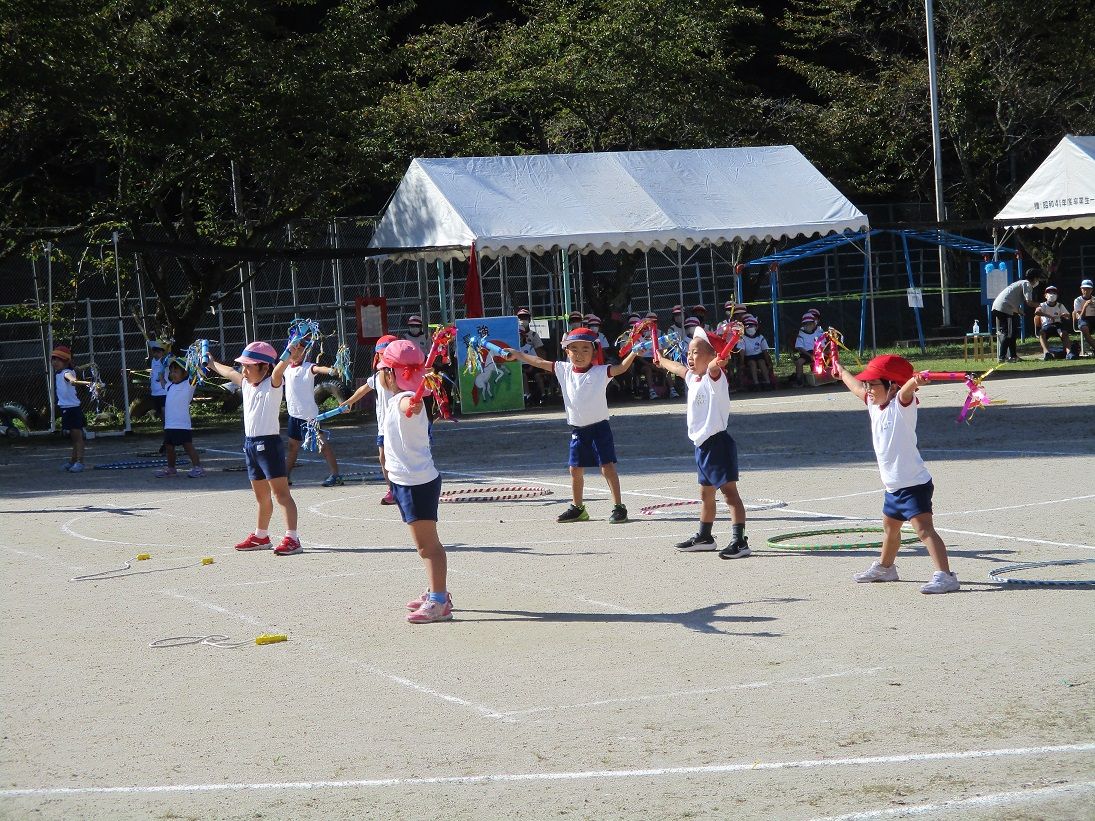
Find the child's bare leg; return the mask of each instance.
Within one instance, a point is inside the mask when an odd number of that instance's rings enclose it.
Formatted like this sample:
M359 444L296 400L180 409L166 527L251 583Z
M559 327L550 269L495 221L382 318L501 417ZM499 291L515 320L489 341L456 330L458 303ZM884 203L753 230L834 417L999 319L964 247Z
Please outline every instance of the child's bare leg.
M601 472L609 486L612 496L614 504L618 505L622 504L622 499L621 488L618 474L615 463L607 463L601 465Z
M290 476L295 466L300 448L301 443L289 437L287 447L286 460L287 476Z
M700 519L701 525L713 525L716 519L716 498L715 487L710 485L700 485L701 508Z
M283 510L287 531L297 531L297 508L289 489L287 476L269 480L270 489Z
M339 470L336 455L328 440L330 438L324 435L324 445L320 452L323 456L332 475L339 475Z
M584 469L581 467L569 467L572 481L572 493L574 506L581 507L583 503L584 485Z
M720 488L727 503L731 510L731 523L737 525L744 525L746 521L746 511L736 486L736 482L728 482ZM713 487L712 489L712 505L714 501Z
M273 509L273 502L271 496L270 481L266 480L252 480L251 483L258 507L257 516L257 525L256 530L261 531L268 531Z
M188 442L183 445L184 449L190 460L192 467L200 467L200 459L197 451L192 442ZM173 448L171 448L172 456L169 456L169 461L171 461L173 456Z
M83 462L83 457L85 444L84 435L84 428L70 430L70 439L72 443L72 463Z
M758 384L758 369L756 360L748 360L748 366L751 380L754 385Z
M944 542L934 528L932 513L924 513L914 517L910 521L914 528L918 537L927 549L934 563L939 570L950 572L948 556Z
M883 514L883 526L884 530L883 541L879 562L884 567L890 568L895 562L900 546L900 531L903 521Z
M442 593L447 592L447 557L444 547L441 543L437 533L437 522L430 520L417 520L409 524L416 547L425 567L427 574L429 590L434 593Z
M175 470L176 466L176 453L175 446L171 444L168 444L165 449L165 453L167 461L167 468L171 471Z
M386 469L385 452L384 447L382 446L378 448L379 458L379 465L384 479L390 490L391 488L391 483Z

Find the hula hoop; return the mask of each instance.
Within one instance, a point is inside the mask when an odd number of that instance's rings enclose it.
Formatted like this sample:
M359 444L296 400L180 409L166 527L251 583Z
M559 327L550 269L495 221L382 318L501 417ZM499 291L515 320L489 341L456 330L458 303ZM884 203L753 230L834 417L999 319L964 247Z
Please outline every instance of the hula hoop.
M123 461L94 465L94 470L112 470L135 469L163 466L168 465L168 461L165 457L160 459L140 460ZM189 465L190 463L187 457L182 457L176 460L176 465Z
M162 454L158 451L148 451L146 452L138 452L133 455L136 457L154 457L152 458L162 457ZM196 452L200 454L205 452L205 449L201 448L197 448Z
M1003 574L1011 572L1051 566L1066 566L1078 564L1093 563L1095 559L1072 559L1054 561L1019 563L998 568L988 573L990 580L1007 584L1033 586L1074 587L1095 587L1095 579L1066 580L1044 579L1031 579L1006 577L1000 578Z
M857 527L855 528L844 528L803 531L773 536L767 539L767 547L780 550L817 551L845 550L882 547L883 541L828 544L797 543L791 540L803 538L813 538L818 536L857 533L881 533L885 530L880 527ZM919 541L918 537L912 536L901 539L900 544L911 544Z
M644 507L639 510L640 515L655 517L670 513L676 508L700 505L700 500L684 500L658 504ZM746 511L758 511L781 508L789 505L786 501L771 499L759 499L743 500ZM725 501L720 499L720 504L726 508Z
M534 499L554 494L551 490L545 487L537 486L490 486L486 487L467 488L442 491L439 501L449 503L464 503L510 501Z
M175 566L142 570L131 570L132 566L131 562L127 561L120 567L69 578L69 582L94 581L108 580L136 575L143 575L160 572L172 571L214 564L212 557L206 557L198 562Z

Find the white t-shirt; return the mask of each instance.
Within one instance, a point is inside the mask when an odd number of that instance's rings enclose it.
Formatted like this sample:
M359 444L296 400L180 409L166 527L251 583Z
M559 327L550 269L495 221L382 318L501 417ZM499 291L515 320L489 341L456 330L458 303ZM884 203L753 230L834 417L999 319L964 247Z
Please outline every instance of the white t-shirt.
M80 402L76 392L76 387L64 377L67 374L72 374L75 379L76 374L74 370L70 368L65 368L55 374L55 390L57 403L60 408L80 407Z
M916 399L907 407L902 405L896 396L884 408L880 408L871 401L868 394L866 401L872 427L872 442L884 487L889 492L926 483L932 479L918 451L916 431L917 415L917 403Z
M405 340L410 341L420 348L424 356L428 356L430 350L432 345L432 336L428 333L424 331L420 335L414 336L405 331L400 337Z
M158 359L152 358L150 365L151 396L161 396L166 395L168 381L166 378L165 373L167 369L165 356Z
M1016 315L1022 313L1025 306L1033 297L1033 289L1029 280L1022 279L1007 286L997 295L992 304L991 310L1008 315Z
M764 335L757 334L756 336L750 337L747 335L743 336L741 344L743 351L746 356L753 356L761 354L770 349Z
M584 372L578 373L570 362L559 361L554 363L554 372L560 384L567 416L567 423L575 427L585 427L608 419L609 415L606 390L610 378L608 365L594 365Z
M287 409L290 416L300 419L309 420L313 419L320 413L314 397L314 386L313 363L303 362L297 366L290 365L285 371L283 376Z
M698 447L711 436L726 430L730 408L730 398L728 380L725 374L721 374L717 380L712 380L708 371L698 378L690 371L685 377L687 392L687 410L686 414L688 434L694 445Z
M1059 323L1061 317L1069 315L1069 311L1059 301L1051 305L1047 302L1042 302L1039 306L1040 316L1039 314L1040 326L1050 324Z
M801 329L797 335L794 347L799 350L804 350L812 353L817 339L821 338L826 332L819 326L815 326L814 332L808 333Z
M271 378L267 377L257 386L253 385L245 378L241 386L243 402L245 437L255 437L280 435L279 413L284 389L284 383L276 388L272 386Z
M382 436L384 432L383 427L388 402L391 398L392 394L381 384L377 373L366 379L367 384L373 389L376 394L375 412L376 410L378 433Z
M1095 317L1095 297L1088 304L1086 311L1087 312L1081 316L1091 317ZM1084 296L1079 296L1074 299L1073 312L1079 312L1085 300Z
M192 425L189 411L189 407L195 392L195 386L185 379L179 383L169 382L166 389L164 429L191 429Z
M401 392L389 397L383 416L382 430L384 435L385 465L389 478L393 483L405 486L414 486L429 483L438 477L439 473L433 463L429 437L429 420L424 408L409 418L398 407L403 397L413 397L413 392Z

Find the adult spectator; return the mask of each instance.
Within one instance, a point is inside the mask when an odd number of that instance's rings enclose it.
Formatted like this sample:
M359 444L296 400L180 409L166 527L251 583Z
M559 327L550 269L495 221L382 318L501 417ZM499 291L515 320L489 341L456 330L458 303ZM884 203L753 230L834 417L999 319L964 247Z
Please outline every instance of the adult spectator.
M1092 333L1095 328L1095 283L1090 279L1085 279L1080 284L1081 295L1075 298L1073 308L1074 327L1082 335L1088 350L1093 351Z
M1023 278L1005 287L996 297L992 304L991 313L998 341L998 362L1019 362L1016 346L1020 322L1025 307L1037 308L1039 303L1033 298L1033 289L1046 280L1042 272L1035 268L1028 271Z
M431 339L429 335L425 333L424 325L421 317L412 314L407 321L407 330L401 334L401 338L410 341L420 348L424 356L428 356L431 345Z
M517 312L517 316L519 324L519 329L523 337L524 342L531 346L533 354L540 358L545 358L545 353L543 340L535 331L531 329L531 322L532 316L528 307L520 307Z
M1035 322L1039 325L1037 329L1038 337L1043 353L1043 360L1051 360L1055 358L1048 348L1048 341L1051 336L1058 337L1062 340L1063 347L1061 351L1067 355L1069 343L1066 323L1070 313L1058 300L1058 289L1051 284L1044 289L1045 299L1035 310Z

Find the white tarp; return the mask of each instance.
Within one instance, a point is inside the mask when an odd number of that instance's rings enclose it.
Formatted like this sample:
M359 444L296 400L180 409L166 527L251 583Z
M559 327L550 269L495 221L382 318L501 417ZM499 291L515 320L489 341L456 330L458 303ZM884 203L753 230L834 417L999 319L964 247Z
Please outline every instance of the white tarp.
M465 257L466 250L442 250L437 246L475 246L482 257L540 253L561 248L580 251L635 250L802 236L869 229L868 218L848 200L793 146L758 147L413 160L385 211L369 246L379 248L435 249L414 254L428 259Z
M996 221L1014 227L1069 228L1095 228L1095 137L1066 135L996 217Z

